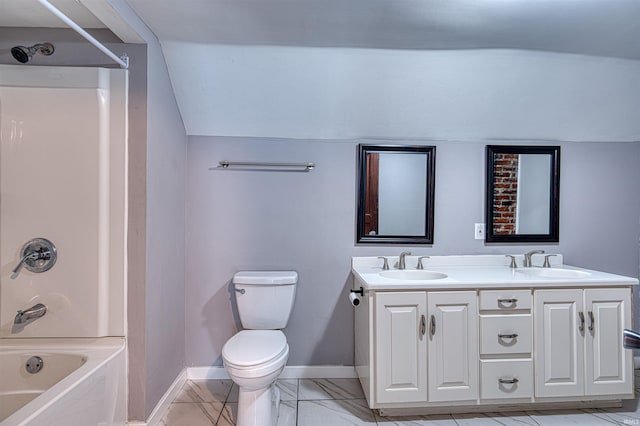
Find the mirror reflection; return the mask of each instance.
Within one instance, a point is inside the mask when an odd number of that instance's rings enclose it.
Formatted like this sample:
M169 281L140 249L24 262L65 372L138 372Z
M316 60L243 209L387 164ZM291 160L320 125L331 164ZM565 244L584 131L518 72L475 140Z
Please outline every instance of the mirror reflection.
M433 242L433 196L435 156L435 146L403 146L359 145L359 163L360 174L357 237L358 243L386 243L429 244Z
M487 146L487 198L486 211L487 223L486 242L558 242L559 153L560 147L538 146Z

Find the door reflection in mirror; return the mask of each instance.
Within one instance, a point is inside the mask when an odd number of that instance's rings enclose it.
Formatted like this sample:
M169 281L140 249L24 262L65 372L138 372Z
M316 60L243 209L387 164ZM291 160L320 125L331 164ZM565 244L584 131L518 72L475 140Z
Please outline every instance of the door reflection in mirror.
M424 207L415 200L426 200L426 179L416 179L417 176L426 176L427 166L424 155L393 153L376 153L367 153L367 184L365 218L365 234L370 235L423 235L425 232Z
M397 243L432 243L433 221L433 188L435 147L415 146L368 146L360 145L359 149L360 173L358 220L358 242Z

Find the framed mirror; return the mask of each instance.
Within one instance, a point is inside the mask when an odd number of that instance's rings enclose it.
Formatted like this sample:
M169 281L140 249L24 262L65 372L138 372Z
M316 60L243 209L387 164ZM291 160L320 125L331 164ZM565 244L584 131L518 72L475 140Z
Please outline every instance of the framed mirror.
M435 155L435 146L358 145L358 168L359 172L357 221L357 243L388 244L433 244L434 212Z
M486 224L485 241L489 243L496 242L504 243L547 242L559 242L559 196L560 174L560 146L522 146L488 145L486 149L486 205L485 210Z

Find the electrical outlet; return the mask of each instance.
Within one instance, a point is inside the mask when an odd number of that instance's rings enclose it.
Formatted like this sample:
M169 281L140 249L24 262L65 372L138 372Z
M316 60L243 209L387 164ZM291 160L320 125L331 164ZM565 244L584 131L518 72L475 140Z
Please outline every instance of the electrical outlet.
M484 223L476 223L475 226L475 239L480 240L484 239L485 237L485 227Z

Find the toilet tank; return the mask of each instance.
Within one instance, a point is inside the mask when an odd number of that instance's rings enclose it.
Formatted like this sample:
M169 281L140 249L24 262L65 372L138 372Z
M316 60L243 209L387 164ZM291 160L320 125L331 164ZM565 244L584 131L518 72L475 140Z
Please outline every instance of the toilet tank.
M235 274L232 281L234 285L238 312L242 324L245 329L281 329L287 325L293 306L298 275L296 271L240 271Z

